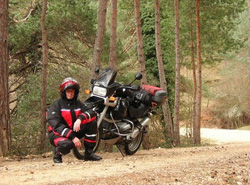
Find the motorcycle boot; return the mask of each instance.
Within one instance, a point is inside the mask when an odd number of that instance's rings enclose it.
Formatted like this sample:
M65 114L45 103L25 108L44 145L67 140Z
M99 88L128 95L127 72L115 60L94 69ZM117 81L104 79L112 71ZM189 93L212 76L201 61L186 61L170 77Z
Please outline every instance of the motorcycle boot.
M85 151L84 160L87 161L98 161L102 159L102 157L98 155L97 155L93 152L94 151L88 148L86 149L85 147Z
M102 157L98 155L94 154L96 153L90 153L92 154L88 154L86 155L85 153L84 160L87 161L98 161L102 159Z
M54 163L62 163L62 154L55 149L53 152L53 159Z

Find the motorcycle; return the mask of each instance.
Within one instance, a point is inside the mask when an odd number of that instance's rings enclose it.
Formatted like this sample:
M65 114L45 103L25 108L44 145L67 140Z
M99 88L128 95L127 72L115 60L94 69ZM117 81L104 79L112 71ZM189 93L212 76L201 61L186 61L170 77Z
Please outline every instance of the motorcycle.
M137 80L142 80L142 74L136 74L134 80L127 85L123 85L115 81L117 73L113 68L105 68L95 80L92 80L92 88L90 97L84 102L87 107L94 109L97 113L97 141L94 150L95 153L102 142L112 145L116 145L122 155L132 155L136 153L140 147L143 140L146 129L150 121L150 117L153 113L153 108L163 104L166 100L167 96L167 92L158 87L149 85L131 85ZM84 159L84 149L80 148L74 148L73 153L77 159Z

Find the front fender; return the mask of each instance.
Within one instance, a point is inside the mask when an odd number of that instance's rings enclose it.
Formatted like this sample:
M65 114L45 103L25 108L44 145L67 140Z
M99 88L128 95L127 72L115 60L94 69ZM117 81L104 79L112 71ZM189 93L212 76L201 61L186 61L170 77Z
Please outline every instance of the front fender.
M89 98L85 100L84 104L87 109L91 109L96 108L100 105L103 105L104 104L104 100L101 98L93 96L89 97Z

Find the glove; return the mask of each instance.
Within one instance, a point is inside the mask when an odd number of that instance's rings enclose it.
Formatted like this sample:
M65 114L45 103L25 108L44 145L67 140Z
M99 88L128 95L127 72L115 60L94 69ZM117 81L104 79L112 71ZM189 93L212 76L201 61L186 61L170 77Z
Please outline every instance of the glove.
M74 123L73 131L78 132L80 129L81 124L81 120L79 119L77 119Z
M81 141L76 137L72 140L76 148L80 148L81 146Z

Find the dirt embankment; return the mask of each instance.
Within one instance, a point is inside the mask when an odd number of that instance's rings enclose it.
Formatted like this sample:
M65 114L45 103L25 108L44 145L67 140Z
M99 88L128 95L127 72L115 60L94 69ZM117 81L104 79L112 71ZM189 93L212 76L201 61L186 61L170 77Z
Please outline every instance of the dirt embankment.
M37 157L18 161L13 159L0 159L0 184L59 184L63 185L70 184L88 184L93 185L100 184L104 185L131 184L188 184L192 185L199 184L214 184L218 185L231 184L250 184L250 143L237 143L233 144L225 144L202 147L184 148L164 149L142 150L132 156L122 157L121 153L108 153L102 154L103 160L96 162L87 162L76 160L72 155L68 155L63 158L64 163L60 164L53 164L51 156L44 157Z

